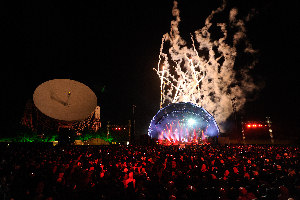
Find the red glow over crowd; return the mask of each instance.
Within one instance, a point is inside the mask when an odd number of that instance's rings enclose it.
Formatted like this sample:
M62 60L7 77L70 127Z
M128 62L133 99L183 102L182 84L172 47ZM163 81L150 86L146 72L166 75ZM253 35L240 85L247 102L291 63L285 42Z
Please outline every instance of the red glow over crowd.
M232 199L244 200L253 199L263 199L278 200L297 199L300 188L299 167L299 146L245 145L219 146L210 145L178 146L164 146L160 145L150 146L70 146L66 147L58 146L53 147L30 145L10 145L2 143L0 147L0 199L9 200L36 200L87 199L91 200L96 199L184 199L221 199L225 200Z

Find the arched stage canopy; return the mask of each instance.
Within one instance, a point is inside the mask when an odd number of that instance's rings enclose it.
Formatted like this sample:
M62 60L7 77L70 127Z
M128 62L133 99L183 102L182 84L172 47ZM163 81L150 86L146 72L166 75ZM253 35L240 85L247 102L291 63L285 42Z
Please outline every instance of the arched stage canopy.
M180 102L171 104L159 110L157 114L153 118L151 122L148 130L148 134L151 138L155 138L159 140L165 140L173 143L192 142L198 143L202 141L207 137L217 136L219 132L219 129L215 120L212 115L203 108L192 103L188 102Z

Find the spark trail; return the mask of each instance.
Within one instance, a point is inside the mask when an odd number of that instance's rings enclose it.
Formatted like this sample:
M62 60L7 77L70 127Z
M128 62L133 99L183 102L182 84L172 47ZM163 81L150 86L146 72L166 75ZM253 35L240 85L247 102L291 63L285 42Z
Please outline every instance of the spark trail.
M180 15L177 1L174 2L172 13L175 19L171 21L171 30L163 36L160 51L158 65L156 71L160 79L161 99L160 106L162 107L171 103L184 102L191 102L203 107L212 114L218 123L224 122L233 112L232 105L232 99L235 99L236 107L237 111L241 109L246 101L246 95L254 91L257 87L253 82L249 72L257 62L253 59L244 66L236 66L236 59L239 53L238 47L242 42L243 46L242 53L254 56L256 52L252 47L251 43L247 40L246 35L245 21L249 20L252 15L248 15L244 20L237 19L238 9L234 8L229 11L228 23L221 23L213 24L212 20L215 15L224 11L227 3L224 0L222 5L211 13L206 19L204 27L194 32L191 36L192 45L189 48L186 42L181 36L179 31ZM211 26L216 26L222 34L219 38L215 39L210 32ZM233 34L228 34L228 29L235 30Z

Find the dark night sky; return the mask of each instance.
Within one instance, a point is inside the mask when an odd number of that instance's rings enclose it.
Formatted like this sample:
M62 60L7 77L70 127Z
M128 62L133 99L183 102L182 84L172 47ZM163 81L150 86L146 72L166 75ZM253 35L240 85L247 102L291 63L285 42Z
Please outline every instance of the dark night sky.
M101 107L103 121L112 121L118 123L126 122L130 117L133 103L136 107L138 133L146 133L148 124L159 108L160 91L159 86L159 80L152 68L157 66L158 58L162 35L169 31L173 1L163 1L116 1L83 1L79 2L69 1L29 1L17 2L7 1L0 7L0 46L2 50L1 57L1 114L3 130L7 131L21 119L26 101L31 98L36 86L50 79L61 78L69 78L82 82L91 88L98 97L98 103ZM253 72L254 79L259 83L263 81L265 85L257 95L256 99L246 104L244 109L245 117L252 119L264 119L266 115L270 116L278 130L287 129L290 135L296 135L300 133L298 100L300 96L300 79L296 70L299 65L299 12L300 8L299 1L292 2L286 1L280 3L272 0L237 1L229 0L228 7L238 7L240 15L246 15L253 7L258 14L246 25L248 32L248 37L254 48L259 50L259 61ZM186 35L202 27L205 19L211 11L221 5L222 0L216 0L203 3L203 1L179 1L179 6L181 18L180 30ZM105 85L105 92L100 92Z

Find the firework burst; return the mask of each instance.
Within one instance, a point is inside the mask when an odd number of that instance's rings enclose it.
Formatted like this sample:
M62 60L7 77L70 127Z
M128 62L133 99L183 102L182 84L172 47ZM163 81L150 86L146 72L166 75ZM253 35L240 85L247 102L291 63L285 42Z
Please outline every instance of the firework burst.
M245 103L247 94L254 91L256 87L252 79L249 75L249 70L252 69L256 62L255 58L249 63L244 66L236 66L236 60L238 53L238 47L243 45L242 53L253 56L256 52L252 47L246 36L245 21L249 20L251 16L249 15L242 20L236 18L238 11L235 7L229 11L228 23L219 23L213 24L212 20L215 15L224 11L226 6L225 0L220 7L215 10L206 18L204 27L191 34L191 38L192 45L189 47L184 39L180 36L179 27L180 18L179 13L178 4L175 0L172 13L175 19L171 21L171 31L163 36L160 50L158 66L155 70L160 79L161 99L160 106L162 107L171 103L184 102L191 102L203 107L213 115L218 123L224 122L230 115L233 111L232 106L232 99L235 99L236 105L236 110L240 110ZM221 37L215 38L210 31L213 26L217 28L221 33ZM235 30L233 34L229 36L228 30Z

